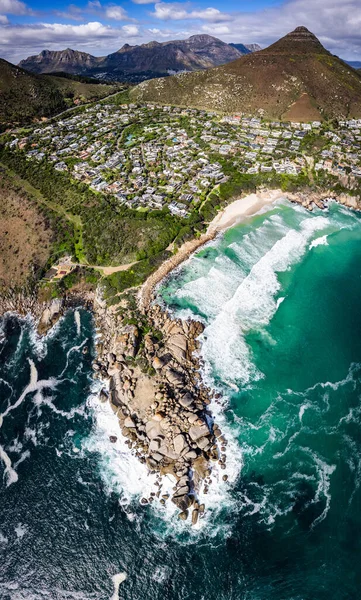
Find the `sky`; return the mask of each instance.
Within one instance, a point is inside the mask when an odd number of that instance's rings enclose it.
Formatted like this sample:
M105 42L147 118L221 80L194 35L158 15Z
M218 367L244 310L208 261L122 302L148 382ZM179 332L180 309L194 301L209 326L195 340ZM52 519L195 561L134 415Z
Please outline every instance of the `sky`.
M175 2L147 0L126 0L118 2L103 0L75 0L70 4L65 0L8 0L0 0L0 56L14 63L30 55L38 54L42 49L59 50L71 47L100 57L117 50L126 43L132 45L145 43L152 40L163 41L174 39L184 39L192 35L202 33L213 35L226 42L257 43L264 48L301 24L308 27L331 52L347 60L361 61L361 0L192 0L184 2Z

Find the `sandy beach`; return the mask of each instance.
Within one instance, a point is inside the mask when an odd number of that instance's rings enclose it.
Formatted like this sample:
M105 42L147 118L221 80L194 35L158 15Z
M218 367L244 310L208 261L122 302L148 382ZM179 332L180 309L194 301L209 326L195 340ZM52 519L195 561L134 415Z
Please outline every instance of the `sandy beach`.
M208 228L207 233L220 232L241 222L245 217L254 215L266 206L285 196L284 192L280 190L269 190L262 192L254 193L235 201L230 204L213 219Z
M248 216L252 216L268 205L285 196L281 190L270 190L251 194L235 201L230 204L213 219L208 228L206 233L199 238L186 242L179 248L178 252L163 263L145 282L139 290L139 306L145 312L151 301L154 287L173 270L186 260L197 250L202 246L216 237L217 234L239 223Z

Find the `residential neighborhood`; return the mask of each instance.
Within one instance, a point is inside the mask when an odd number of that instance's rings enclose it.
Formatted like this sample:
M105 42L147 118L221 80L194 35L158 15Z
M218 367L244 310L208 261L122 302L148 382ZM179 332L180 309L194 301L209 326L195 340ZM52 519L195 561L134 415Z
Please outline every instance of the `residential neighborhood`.
M239 116L221 116L212 112L166 106L126 104L120 105L99 103L76 115L34 128L26 137L15 137L9 142L10 148L20 148L31 161L51 161L57 171L67 173L72 179L83 182L96 192L112 195L119 203L138 210L159 210L166 207L174 215L186 217L194 207L206 200L208 194L220 184L228 181L222 166L223 160L231 161L236 170L247 174L272 173L295 176L312 168L316 176L324 172L342 179L347 178L348 185L361 176L361 120L339 121L338 125L329 126L319 121L304 123L267 122L261 117ZM311 140L318 142L311 147L304 147Z

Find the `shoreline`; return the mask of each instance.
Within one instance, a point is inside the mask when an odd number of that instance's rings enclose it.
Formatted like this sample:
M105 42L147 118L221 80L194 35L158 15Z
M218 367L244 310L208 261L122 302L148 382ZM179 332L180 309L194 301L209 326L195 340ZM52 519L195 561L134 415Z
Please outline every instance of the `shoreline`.
M154 298L155 288L174 270L187 260L200 248L228 229L242 223L246 218L254 216L267 206L271 207L277 200L285 199L292 203L300 204L311 212L314 206L322 210L326 207L325 201L334 200L344 206L353 210L361 210L360 198L343 193L336 195L331 191L326 190L322 192L285 192L280 189L261 189L255 192L234 200L215 216L208 226L207 231L198 238L185 242L178 250L176 254L168 259L153 273L147 279L140 288L137 295L138 304L142 313L146 314Z
M280 190L266 190L247 195L232 202L216 215L209 225L207 230L207 234L212 235L214 232L219 233L223 232L232 227L243 222L245 218L256 215L259 212L264 208L275 203L278 199L285 198L285 193Z
M174 270L189 258L195 252L200 248L217 237L217 235L236 225L241 223L244 219L255 215L265 207L271 205L279 199L284 198L285 194L280 190L266 190L247 195L232 202L216 215L216 216L209 224L206 232L198 238L185 242L178 250L176 254L165 261L155 272L151 274L140 288L138 294L138 301L141 312L145 314L151 304L156 286Z

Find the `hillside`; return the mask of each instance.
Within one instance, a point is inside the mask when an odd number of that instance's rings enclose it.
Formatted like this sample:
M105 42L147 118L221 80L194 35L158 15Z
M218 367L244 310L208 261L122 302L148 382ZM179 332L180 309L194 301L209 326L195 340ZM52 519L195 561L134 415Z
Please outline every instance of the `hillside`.
M177 98L177 104L233 113L241 112L252 113L263 110L266 117L273 118L310 121L315 119L352 116L357 117L361 116L361 78L358 72L338 58L330 54L313 34L303 27L298 27L279 41L265 49L243 57L226 65L203 72L179 75L165 79L143 82L131 92L132 98L144 101L156 101L164 103L173 103Z
M115 91L116 87L103 84L88 84L63 78L44 75L34 75L0 58L0 131L8 124L25 124L36 118L47 117L58 113L77 103L101 98Z
M63 95L52 80L41 76L33 75L0 58L0 123L24 123L36 117L47 116L68 108Z
M168 75L174 72L183 71L197 71L221 65L234 60L251 50L243 52L232 46L210 35L195 35L185 40L176 40L159 43L154 41L141 45L132 46L125 44L120 50L107 56L97 58L88 54L68 49L63 51L51 51L45 50L36 56L32 56L20 62L19 66L34 73L49 73L57 71L87 75L105 79L126 81L141 81L146 79Z
M11 181L4 170L0 169L0 289L25 285L30 278L35 277L43 270L49 258L55 237L49 219L45 213L41 212L37 204L22 187Z

